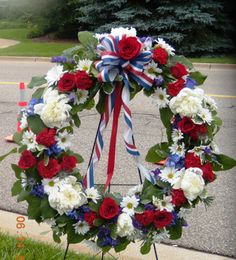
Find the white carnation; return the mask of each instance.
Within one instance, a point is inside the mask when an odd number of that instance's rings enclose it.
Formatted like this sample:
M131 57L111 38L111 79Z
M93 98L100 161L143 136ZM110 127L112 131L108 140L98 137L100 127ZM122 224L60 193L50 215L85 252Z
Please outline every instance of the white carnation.
M119 215L117 222L117 233L120 237L124 237L131 234L134 230L134 229L131 217L127 214L125 213L123 213Z
M65 125L68 121L70 117L69 111L71 110L71 106L68 104L69 98L64 94L59 94L57 90L47 89L43 96L44 102L44 103L37 104L34 106L34 110L36 114L39 114L41 118L45 125L51 128L55 127L59 127L59 128Z
M137 33L135 28L131 28L133 27L129 28L120 27L118 28L112 28L111 33L111 35L116 36L122 37L123 35L130 36L136 36Z
M204 190L205 184L204 180L202 176L203 173L201 169L197 168L189 168L185 170L179 180L174 186L173 188L176 189L182 189L186 198L191 201L195 199L200 195L202 194Z
M141 193L143 186L144 185L140 184L138 185L137 185L129 189L127 195L130 196L131 196Z
M182 117L186 116L192 118L198 115L202 110L202 105L203 97L204 93L203 90L197 88L193 90L188 88L185 88L180 91L178 95L174 97L170 100L169 105L170 108L174 114L178 114Z
M49 203L51 207L57 210L60 215L66 214L70 211L79 207L88 202L85 194L82 191L82 189L81 184L77 183L74 184L66 183L67 179L66 180L62 180L58 185L59 185L59 189L55 189L54 191L49 193L49 198L48 196ZM73 180L68 179L69 182Z
M51 86L58 82L64 73L63 70L63 66L61 65L56 65L50 69L47 73L46 77L44 78L47 80L48 86Z

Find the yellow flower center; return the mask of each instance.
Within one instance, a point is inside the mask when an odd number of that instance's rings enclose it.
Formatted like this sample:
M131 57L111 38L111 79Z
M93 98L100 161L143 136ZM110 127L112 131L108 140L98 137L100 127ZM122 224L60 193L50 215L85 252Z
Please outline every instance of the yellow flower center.
M132 209L133 208L133 204L132 203L128 203L127 206L127 208Z
M169 179L172 179L173 177L173 173L170 173L167 175Z

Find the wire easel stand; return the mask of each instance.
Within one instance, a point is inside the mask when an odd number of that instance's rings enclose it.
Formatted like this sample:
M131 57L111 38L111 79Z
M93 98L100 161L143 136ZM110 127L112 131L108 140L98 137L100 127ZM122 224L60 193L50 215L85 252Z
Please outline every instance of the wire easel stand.
M100 118L100 119L96 133L96 135L94 141L93 146L90 157L88 165L90 165L94 151L96 144L96 142L100 127L102 120L102 118ZM134 186L137 184L119 184L121 183L112 184L110 183L108 187L108 192L110 192L111 188L111 186ZM141 173L139 168L137 168L139 176L139 180L140 184L143 184L143 181ZM156 246L157 245L153 244L154 253L155 255L155 259L158 260L158 258ZM105 255L103 251L101 251L102 255L101 256L101 260L104 260L104 257ZM134 136L132 136L132 140L134 145L135 145L135 141ZM102 185L100 184L95 184L98 185Z

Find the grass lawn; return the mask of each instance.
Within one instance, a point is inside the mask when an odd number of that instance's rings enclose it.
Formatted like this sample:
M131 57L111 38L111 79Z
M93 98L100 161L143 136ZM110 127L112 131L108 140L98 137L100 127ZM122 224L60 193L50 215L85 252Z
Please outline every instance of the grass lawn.
M41 242L37 242L33 240L27 238L27 239L20 242L17 239L17 237L11 236L0 232L0 260L19 260L23 259L28 260L63 260L65 250L60 249L59 246L52 246ZM78 254L70 250L66 259L69 260L98 260L99 258L92 256ZM24 246L21 248L17 248L17 243Z
M236 64L236 55L225 55L227 56L217 57L206 57L194 58L190 58L191 62L202 63L214 63L231 64Z
M14 46L13 46L6 48L0 49L0 56L38 56L49 57L59 55L61 54L63 50L74 46L77 43L69 42L48 42L42 41L44 42L38 42L34 40L30 39L27 39L26 35L28 34L29 30L30 29L24 28L20 28L14 29L16 28L12 29L0 29L0 38L15 40L20 41L20 43Z
M76 45L76 40L75 42L49 41L37 41L32 39L28 39L27 36L30 30L29 28L22 28L22 26L19 28L2 29L4 26L0 26L0 38L16 40L21 41L17 45L6 48L0 49L0 56L28 56L49 57L59 55L66 49L72 47ZM216 57L208 57L190 58L191 62L208 63L215 63L236 64L236 55L226 55L228 56Z

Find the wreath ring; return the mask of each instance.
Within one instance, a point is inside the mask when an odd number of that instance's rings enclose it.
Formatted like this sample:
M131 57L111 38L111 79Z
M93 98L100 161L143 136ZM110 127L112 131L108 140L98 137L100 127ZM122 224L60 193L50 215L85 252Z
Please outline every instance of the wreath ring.
M166 238L179 239L182 233L182 227L186 225L185 214L199 202L209 205L213 198L207 195L206 187L217 178L214 171L230 169L235 166L235 160L218 152L214 143L214 136L220 128L222 122L217 115L216 103L197 86L203 83L206 77L194 69L190 61L183 56L177 56L174 49L162 39L144 38L137 37L135 28L114 28L110 34L94 35L88 32L79 32L79 45L63 52L63 56L52 58L57 64L48 71L46 76L32 78L29 88L38 87L34 93L27 109L21 112L21 132L14 135L14 139L20 146L17 151L21 153L18 164L11 164L17 179L12 188L12 195L17 196L17 201L28 201L28 218L35 219L38 223L45 222L51 226L54 240L60 243L60 236L67 234L68 243L78 243L84 240L92 240L105 253L114 248L116 252L124 250L128 244L137 240L142 240L141 254L149 253L152 244L159 242ZM146 157L147 162L156 163L164 159L164 164L153 170L148 170L140 163L138 150L134 143L131 111L128 102L140 91L151 97L159 107L161 120L166 129L167 141L151 147ZM134 158L137 167L145 178L144 184L131 188L125 196L104 192L109 185L114 171L116 137L120 111L123 107L125 127L124 140L127 152ZM99 92L99 100L96 107L101 116L87 173L83 178L76 165L84 160L70 149L71 144L70 140L74 126L79 127L80 121L78 113L85 109L91 109L95 104L94 97ZM108 161L107 180L103 188L99 189L94 186L94 166L99 161L104 144L102 134L113 114L113 119Z

